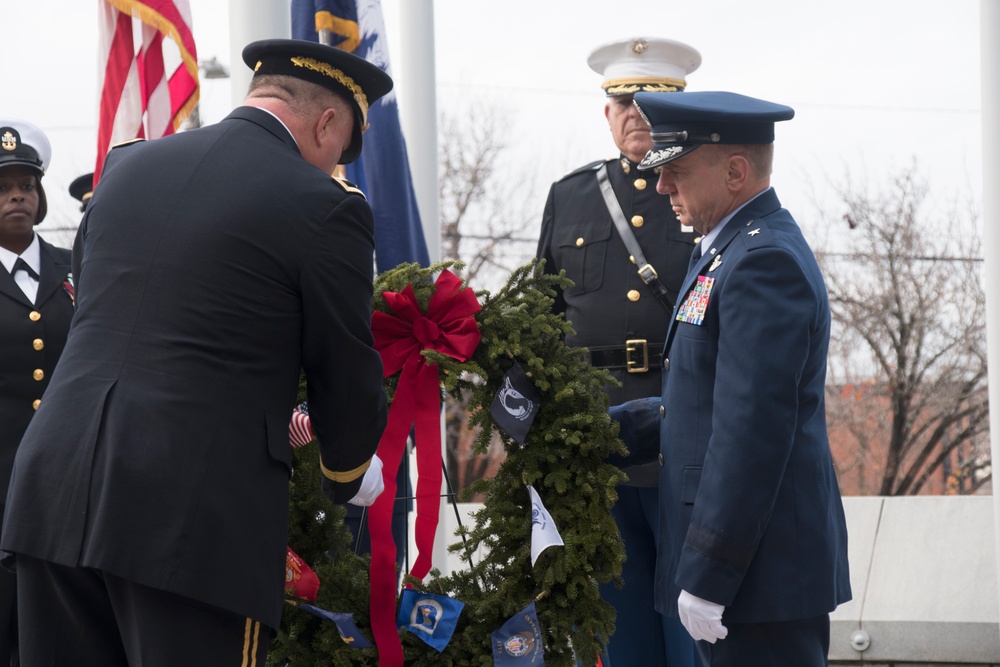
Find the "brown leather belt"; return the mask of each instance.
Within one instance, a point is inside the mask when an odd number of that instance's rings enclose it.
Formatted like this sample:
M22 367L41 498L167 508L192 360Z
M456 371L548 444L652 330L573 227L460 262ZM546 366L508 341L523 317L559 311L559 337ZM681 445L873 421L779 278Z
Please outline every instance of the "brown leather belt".
M660 351L663 347L663 343L647 343L647 339L631 339L626 341L624 346L596 346L588 348L588 362L595 368L612 370L617 369L624 369L630 373L645 373L652 369L659 369L661 365Z

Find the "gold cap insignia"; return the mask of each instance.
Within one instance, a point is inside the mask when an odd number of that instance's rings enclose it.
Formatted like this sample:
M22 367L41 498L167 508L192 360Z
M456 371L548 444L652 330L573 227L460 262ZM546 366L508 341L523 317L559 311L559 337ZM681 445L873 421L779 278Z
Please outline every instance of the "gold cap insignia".
M361 87L349 76L341 70L333 67L327 63L305 57L292 57L290 62L299 67L303 67L330 77L349 90L353 96L361 111L362 119L362 132L368 129L367 116L369 106L367 98Z

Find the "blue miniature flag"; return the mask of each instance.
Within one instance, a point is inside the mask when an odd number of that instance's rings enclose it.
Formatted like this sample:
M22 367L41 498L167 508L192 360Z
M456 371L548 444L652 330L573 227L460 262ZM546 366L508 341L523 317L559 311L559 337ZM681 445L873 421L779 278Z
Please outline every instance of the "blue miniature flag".
M503 626L491 634L494 667L533 665L545 666L543 644L534 602L533 600L529 605L505 622Z
M345 176L365 193L373 212L375 223L375 250L377 270L382 272L408 262L428 266L430 262L414 191L406 146L402 133L395 90L374 102L368 113L369 129L364 133L362 155L354 162L345 166ZM377 65L391 76L382 10L379 1L333 0L291 0L292 34L294 38L319 42L317 28L329 31L331 44Z
M453 634L464 603L447 596L430 594L409 589L405 589L402 594L397 619L397 625L415 635L437 651L442 652L447 646Z
M541 394L516 360L505 376L501 387L498 391L490 407L490 413L496 423L514 440L523 445L531 425L539 409Z
M531 561L533 567L541 552L551 546L565 545L555 524L534 488L528 484L528 489L531 502Z
M351 647L360 649L365 648L372 648L373 646L360 632L355 623L352 613L337 613L328 611L312 605L301 603L295 603L296 607L321 618L334 622L343 641Z

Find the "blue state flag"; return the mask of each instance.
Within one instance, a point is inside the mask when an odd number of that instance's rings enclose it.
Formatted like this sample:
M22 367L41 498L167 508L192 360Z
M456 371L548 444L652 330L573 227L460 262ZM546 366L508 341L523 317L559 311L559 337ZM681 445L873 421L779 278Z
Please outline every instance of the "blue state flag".
M311 614L335 623L342 640L352 648L371 648L374 646L361 633L355 623L353 613L341 613L331 612L316 606L297 602L296 607Z
M429 257L413 186L406 147L401 128L395 90L380 98L369 110L368 119L370 127L363 135L363 149L358 160L344 167L346 178L360 187L366 194L375 219L376 270L382 272L405 262L415 262L428 267ZM319 41L317 28L329 31L331 45L344 49L377 65L391 75L381 4L376 0L369 0L359 3L355 0L291 0L293 38Z
M497 630L491 633L493 661L494 667L534 665L544 666L543 645L534 600L529 605L509 619Z
M397 626L415 635L437 651L442 652L447 646L455 630L461 612L464 607L464 603L447 596L415 591L411 589L404 589L401 597L399 611L397 617Z

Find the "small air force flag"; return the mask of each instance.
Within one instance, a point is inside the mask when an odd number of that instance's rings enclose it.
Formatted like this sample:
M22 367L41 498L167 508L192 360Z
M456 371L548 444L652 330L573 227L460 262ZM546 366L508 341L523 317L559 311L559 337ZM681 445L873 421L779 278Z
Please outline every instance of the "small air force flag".
M498 630L491 633L494 667L500 667L524 665L544 665L542 640L534 600L529 605L509 619Z
M531 503L531 561L533 567L541 552L551 546L562 546L564 543L558 530L548 511L543 504L538 494L532 486L528 484L527 488L529 492Z
M494 420L509 436L522 445L539 408L541 394L519 365L516 361L505 376L502 385L490 407L490 413Z
M351 647L361 649L374 647L361 632L356 625L352 613L334 613L310 604L298 603L294 605L299 609L335 623L342 640Z
M419 638L437 651L442 652L447 646L456 627L458 619L465 604L448 596L431 594L410 589L404 589L401 597L399 611L397 617L397 626L405 629Z

